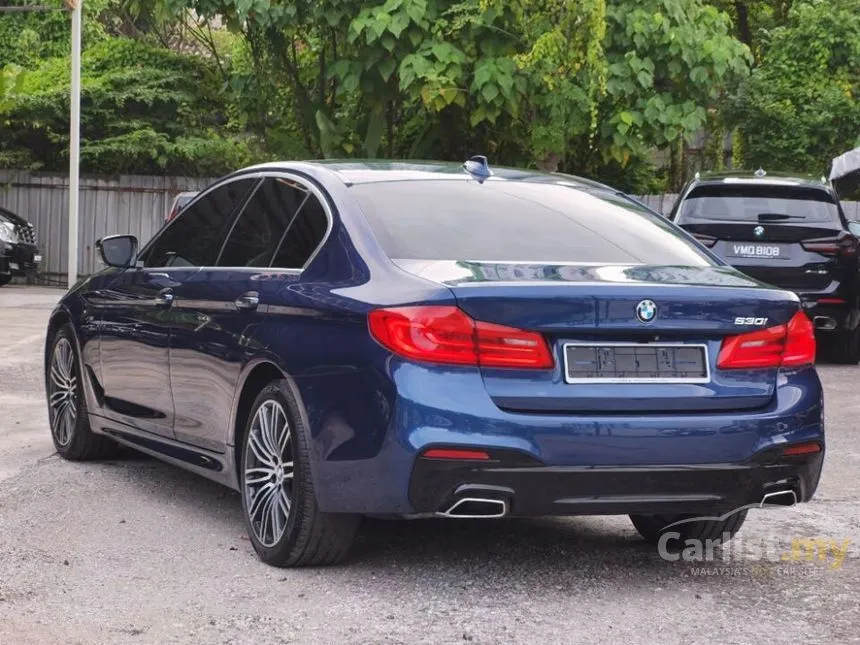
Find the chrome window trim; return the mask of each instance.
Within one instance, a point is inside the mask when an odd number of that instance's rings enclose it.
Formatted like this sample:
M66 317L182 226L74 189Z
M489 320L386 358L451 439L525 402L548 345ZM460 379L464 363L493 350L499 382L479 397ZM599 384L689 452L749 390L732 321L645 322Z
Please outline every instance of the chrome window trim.
M257 180L257 184L251 187L249 191L249 195L253 194L259 185L259 180L264 174L260 172L227 177L218 181L198 192L196 196L181 209L182 213L187 210L210 193L220 188L236 181L250 179ZM180 219L178 215L152 237L142 249L138 252L138 262L140 257L149 252L151 247ZM139 267L137 268L156 269L166 269L175 268L168 265L162 265L160 266ZM247 202L247 196L243 196L240 206L242 210ZM236 218L234 218L233 223L229 226L231 231ZM183 267L186 268L194 268L196 267ZM201 266L196 268L205 268Z
M624 342L566 342L562 344L563 376L566 383L571 384L639 384L647 383L658 384L707 384L711 382L710 358L707 345L703 343L661 342L644 343ZM663 347L702 348L704 355L705 377L698 377L662 378L658 377L648 378L578 378L569 376L567 347L588 347L586 346L599 347Z
M212 270L251 271L259 273L273 272L300 275L307 269L328 241L333 229L334 217L329 199L312 181L298 174L282 170L278 171L260 171L232 176L215 183L201 191L182 210L184 211L213 191L235 181L255 178L257 182L243 199L238 214L233 221L216 259L216 263L223 251L223 247L250 200L259 188L261 179L274 178L284 178L300 186L316 197L320 203L327 220L326 230L320 242L301 268L281 268L271 266L278 249L289 231L289 227L276 248L268 267L240 267L214 266L182 267L203 270ZM150 247L180 218L176 217L155 236L148 243L140 252L138 257L149 251ZM290 226L307 202L305 198L291 222ZM178 267L165 266L159 267L140 267L150 269L169 269Z

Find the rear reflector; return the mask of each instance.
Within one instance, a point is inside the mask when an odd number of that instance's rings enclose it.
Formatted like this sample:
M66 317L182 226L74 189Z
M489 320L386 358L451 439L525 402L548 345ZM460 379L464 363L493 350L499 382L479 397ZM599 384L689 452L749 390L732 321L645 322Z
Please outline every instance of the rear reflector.
M787 324L725 338L722 343L717 362L718 369L745 369L787 367L795 367L813 364L815 359L815 338L813 325L804 312L797 312Z
M491 459L490 454L482 450L460 449L445 449L439 448L437 449L431 449L425 452L422 456L429 459L454 460L470 460L485 461Z
M548 369L553 367L554 363L545 339L538 333L474 320L456 306L416 306L373 310L368 316L370 332L378 342L396 354L408 359L437 363L509 368Z
M796 444L788 447L783 450L782 454L786 456L794 456L818 453L822 451L822 447L820 443L816 442L811 442L807 443Z
M818 301L819 304L843 304L846 302L845 299L841 298L823 297L825 298L819 298Z

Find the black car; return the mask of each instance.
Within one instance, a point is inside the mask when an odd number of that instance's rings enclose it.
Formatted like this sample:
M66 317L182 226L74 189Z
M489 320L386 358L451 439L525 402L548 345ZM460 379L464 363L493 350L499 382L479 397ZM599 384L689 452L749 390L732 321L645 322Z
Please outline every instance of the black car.
M37 246L34 226L23 218L5 209L0 208L0 287L8 284L13 277L25 275L29 272L35 271L42 259Z
M821 348L833 359L855 365L860 359L860 312L858 306L858 244L856 224L847 221L831 184L823 179L769 173L759 170L754 172L713 173L697 175L683 190L669 217L731 265L762 282L796 292L814 323ZM767 317L768 312L762 311L758 316Z

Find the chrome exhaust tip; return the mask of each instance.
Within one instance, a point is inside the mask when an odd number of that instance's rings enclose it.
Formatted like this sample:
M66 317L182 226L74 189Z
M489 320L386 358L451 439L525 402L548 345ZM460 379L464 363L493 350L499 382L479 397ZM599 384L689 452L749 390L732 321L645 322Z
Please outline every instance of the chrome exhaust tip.
M816 316L813 318L813 322L815 329L829 331L836 329L837 325L836 321L832 318L827 316Z
M477 518L487 519L492 518L500 518L506 515L508 511L507 501L496 499L466 497L458 500L451 506L447 510L436 513L437 516L456 519Z
M766 506L793 506L797 504L797 495L793 489L786 489L771 492L764 495L760 503L760 509Z

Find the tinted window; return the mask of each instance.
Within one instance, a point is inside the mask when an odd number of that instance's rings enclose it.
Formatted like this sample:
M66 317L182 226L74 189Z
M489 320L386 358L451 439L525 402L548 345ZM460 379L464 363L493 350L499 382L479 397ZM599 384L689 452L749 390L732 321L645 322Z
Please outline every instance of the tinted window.
M383 248L390 257L400 259L646 264L667 265L707 265L713 262L669 222L644 208L611 193L556 184L491 180L481 184L459 180L433 180L358 184L349 189L359 202Z
M287 233L275 257L272 266L282 268L302 268L323 240L328 226L328 219L320 202L313 194L309 194L308 198L298 213Z
M699 186L693 189L680 205L678 223L697 221L723 221L768 222L785 224L819 222L835 223L839 221L838 209L833 199L826 191L794 186L719 184Z
M306 189L293 182L283 179L270 178L265 180L263 184L256 190L230 233L218 262L218 266L229 266L268 267L277 248L295 214L308 195Z
M153 243L144 255L145 267L173 266L206 266L214 263L231 222L231 214L257 179L245 179L230 182L210 192L184 210L162 233Z

